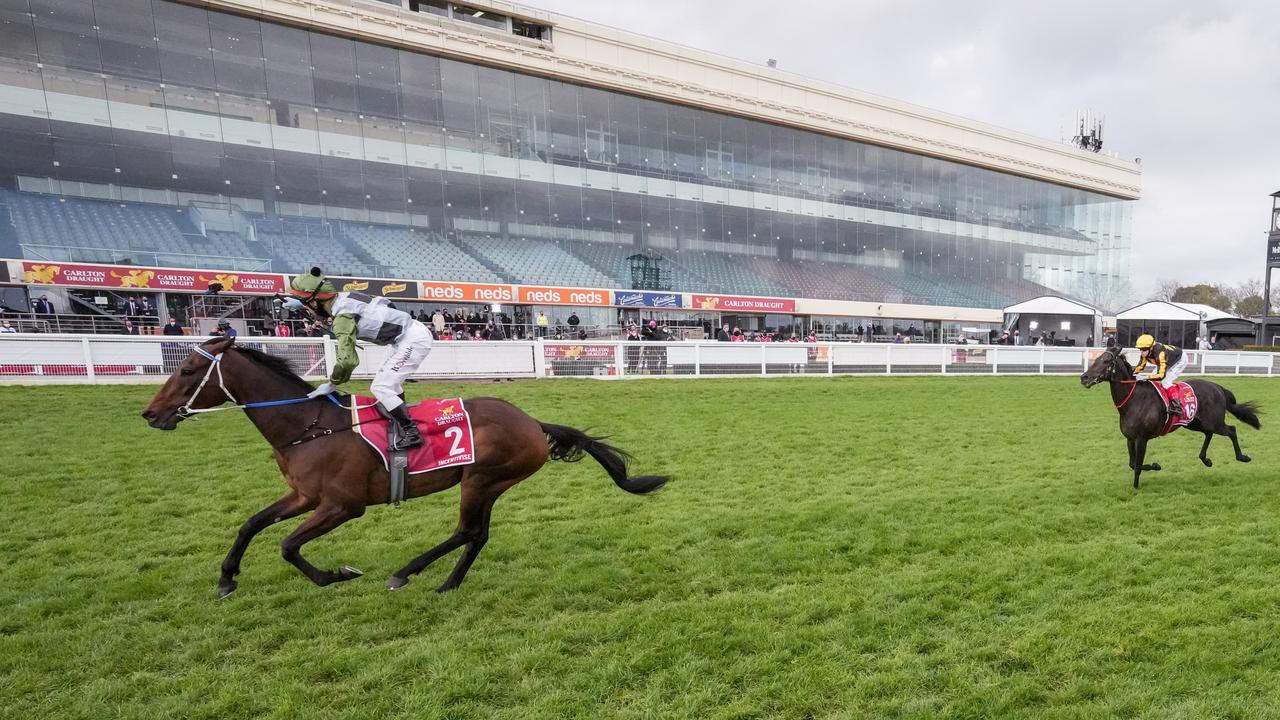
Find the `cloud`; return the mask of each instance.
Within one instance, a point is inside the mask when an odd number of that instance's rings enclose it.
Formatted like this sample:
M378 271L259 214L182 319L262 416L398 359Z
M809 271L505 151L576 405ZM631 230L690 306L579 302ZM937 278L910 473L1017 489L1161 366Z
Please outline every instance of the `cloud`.
M1053 139L1069 135L1075 110L1086 107L1107 117L1106 151L1143 159L1144 197L1134 205L1132 279L1139 291L1152 289L1157 277L1232 283L1261 275L1271 193L1280 189L1280 80L1279 3L1269 0L1200 3L1151 0L1081 0L1071 4L1010 3L1005 0L970 0L961 4L914 0L814 4L786 11L763 1L614 0L608 4L577 0L539 0L540 7L746 60L777 58L782 69Z

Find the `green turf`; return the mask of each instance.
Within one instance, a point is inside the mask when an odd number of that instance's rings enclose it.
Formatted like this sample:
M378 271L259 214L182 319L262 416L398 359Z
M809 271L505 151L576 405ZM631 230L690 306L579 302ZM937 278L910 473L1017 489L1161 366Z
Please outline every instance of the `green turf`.
M350 563L368 574L354 582L318 589L279 557L278 542L298 521L267 529L248 551L236 595L215 601L218 566L240 523L284 489L266 445L238 413L223 413L162 434L137 418L155 387L0 387L0 509L0 718L559 718L1130 717L1163 718L1260 717L1279 714L1280 486L1273 428L1240 430L1251 465L1236 463L1225 439L1215 440L1211 470L1196 460L1199 436L1183 432L1154 442L1149 456L1166 467L1132 492L1124 447L1105 388L1083 391L1074 377L1058 378L872 378L599 382L564 380L500 384L411 386L410 394L499 394L543 420L607 431L638 457L637 471L674 474L671 485L648 498L625 495L592 463L552 464L505 495L495 509L492 539L459 592L435 595L454 558L441 561L396 595L384 590L385 576L450 533L456 520L457 490L369 513L303 550L322 569ZM1240 397L1280 409L1280 380L1230 378L1225 383Z

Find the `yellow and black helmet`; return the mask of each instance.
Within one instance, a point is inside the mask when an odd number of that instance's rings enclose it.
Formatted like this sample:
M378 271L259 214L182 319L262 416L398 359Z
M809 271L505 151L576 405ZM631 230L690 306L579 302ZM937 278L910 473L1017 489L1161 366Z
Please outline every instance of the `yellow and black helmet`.
M335 286L323 273L319 267L313 267L308 274L301 274L294 277L290 283L289 290L291 295L305 303L314 300L328 300L334 298L337 293Z
M1136 348L1145 350L1151 348L1155 343L1154 337L1150 334L1143 334L1136 340L1135 345Z

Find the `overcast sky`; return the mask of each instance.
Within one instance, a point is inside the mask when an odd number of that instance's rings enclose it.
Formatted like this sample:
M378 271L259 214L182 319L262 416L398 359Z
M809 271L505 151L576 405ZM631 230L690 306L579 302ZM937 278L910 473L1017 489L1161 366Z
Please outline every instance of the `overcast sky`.
M1280 0L1201 2L1141 0L1048 3L983 0L872 0L813 2L801 5L753 0L528 0L535 6L747 60L777 59L782 69L1053 139L1069 134L1077 107L1106 115L1106 147L1126 158L1142 158L1143 195L1134 212L1132 276L1136 291L1145 297L1159 279L1230 283L1261 277L1272 192L1280 190Z

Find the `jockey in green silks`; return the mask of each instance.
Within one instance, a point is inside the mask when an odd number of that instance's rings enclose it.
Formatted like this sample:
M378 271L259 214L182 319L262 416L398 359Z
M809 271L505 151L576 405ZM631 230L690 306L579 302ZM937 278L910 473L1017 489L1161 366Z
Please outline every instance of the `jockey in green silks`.
M400 451L423 445L423 439L403 400L403 382L415 372L430 352L433 339L431 332L407 313L395 308L388 299L355 292L339 292L319 268L312 268L310 272L293 277L289 287L290 297L284 303L284 307L295 311L304 309L323 321L327 321L337 341L337 358L328 380L308 396L317 397L332 393L335 386L347 382L360 361L355 348L357 339L376 344L392 346L392 351L374 377L370 388L384 414L397 423L401 435L391 450Z

